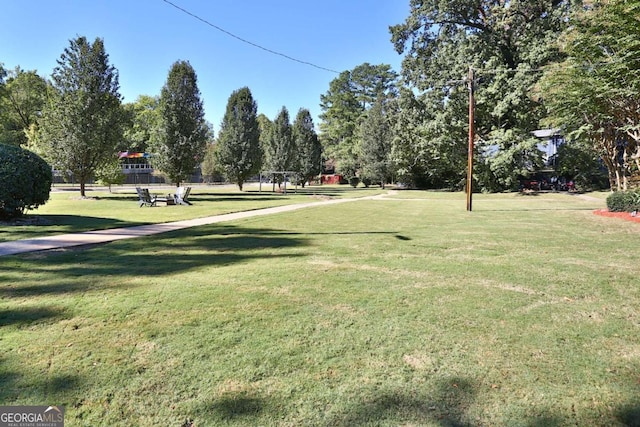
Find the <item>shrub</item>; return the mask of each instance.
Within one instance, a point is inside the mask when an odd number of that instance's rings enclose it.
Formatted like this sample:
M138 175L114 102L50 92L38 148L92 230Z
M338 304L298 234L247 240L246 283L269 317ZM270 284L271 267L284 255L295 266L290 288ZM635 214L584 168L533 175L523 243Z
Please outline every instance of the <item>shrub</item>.
M349 184L354 188L356 188L358 185L360 181L360 178L355 176L350 178L349 179Z
M612 212L630 212L640 210L640 190L636 190L634 191L617 191L610 194L606 200L608 210Z
M10 219L22 216L27 209L34 209L48 200L52 181L52 174L51 167L40 157L34 153L16 146L0 144L0 219Z

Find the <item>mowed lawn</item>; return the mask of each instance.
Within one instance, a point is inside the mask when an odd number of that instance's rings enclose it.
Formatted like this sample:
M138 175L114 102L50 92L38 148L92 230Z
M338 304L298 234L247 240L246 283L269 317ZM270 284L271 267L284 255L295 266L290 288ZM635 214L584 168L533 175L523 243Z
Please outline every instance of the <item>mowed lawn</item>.
M466 212L464 194L402 191L381 200L363 200L208 226L81 249L0 257L0 404L65 405L67 426L549 426L640 426L640 266L638 259L640 224L593 215L592 210L605 207L603 198L560 194L522 195L474 195L474 212Z

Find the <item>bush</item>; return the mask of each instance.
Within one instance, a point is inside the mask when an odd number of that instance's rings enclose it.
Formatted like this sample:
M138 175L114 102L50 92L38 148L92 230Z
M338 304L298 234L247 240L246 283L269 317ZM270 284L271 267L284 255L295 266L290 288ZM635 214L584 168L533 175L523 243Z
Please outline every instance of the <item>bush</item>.
M617 191L610 194L606 199L607 207L610 212L630 212L640 210L640 190L636 190L634 191Z
M354 188L356 188L360 182L360 178L355 176L350 178L349 179L349 184Z
M10 219L22 216L27 209L34 209L48 200L52 181L52 174L51 167L40 157L34 153L16 146L0 144L0 219Z

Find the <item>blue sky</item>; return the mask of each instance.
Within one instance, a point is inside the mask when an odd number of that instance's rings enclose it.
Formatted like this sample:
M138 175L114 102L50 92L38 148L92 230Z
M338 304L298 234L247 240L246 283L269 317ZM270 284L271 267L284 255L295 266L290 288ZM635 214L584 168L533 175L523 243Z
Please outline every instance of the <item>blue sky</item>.
M110 61L119 71L121 92L125 102L132 102L140 95L159 95L171 65L178 60L188 60L196 71L207 118L213 125L217 133L230 93L244 86L249 87L258 104L258 110L273 120L283 105L288 108L292 121L299 108L309 108L317 125L319 112L320 95L326 93L330 82L337 74L295 62L259 49L231 37L184 13L162 0L1 0L0 5L0 60L8 70L18 65L25 70L37 70L39 74L48 77L72 37L84 36L92 41L97 37L103 38ZM366 61L372 64L389 64L399 73L402 57L395 52L390 41L389 26L402 23L409 13L409 0L294 0L170 0L175 4L231 33L272 50L337 71L350 70Z

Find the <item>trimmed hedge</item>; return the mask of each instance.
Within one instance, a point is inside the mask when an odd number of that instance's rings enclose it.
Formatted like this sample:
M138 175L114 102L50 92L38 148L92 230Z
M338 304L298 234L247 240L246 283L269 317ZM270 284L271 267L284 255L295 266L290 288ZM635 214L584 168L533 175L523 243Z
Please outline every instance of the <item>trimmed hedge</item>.
M640 190L629 190L627 191L617 191L610 194L606 199L607 207L610 212L631 212L640 210Z
M15 146L0 144L0 219L10 219L22 216L27 209L34 209L48 201L52 182L52 174L51 167L41 157L30 151Z

